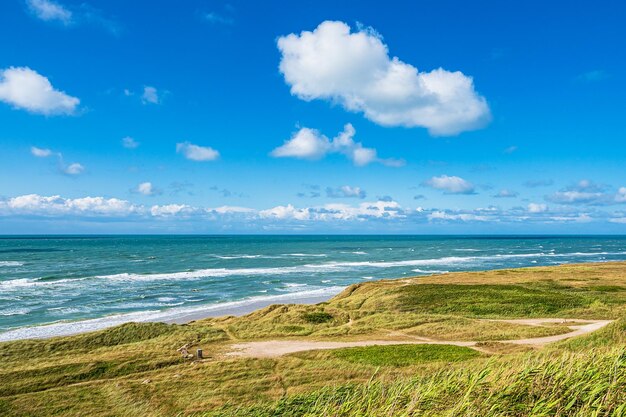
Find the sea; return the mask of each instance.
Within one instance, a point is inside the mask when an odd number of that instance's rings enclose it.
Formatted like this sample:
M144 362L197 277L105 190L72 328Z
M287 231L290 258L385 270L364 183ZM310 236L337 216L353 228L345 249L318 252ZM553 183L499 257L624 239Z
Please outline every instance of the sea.
M371 280L440 274L457 271L473 271L576 263L626 260L626 236L316 236L8 236L0 237L0 341L58 336L100 329L131 321L172 321L190 315L213 315L229 307L244 309L251 306L329 298L351 284Z

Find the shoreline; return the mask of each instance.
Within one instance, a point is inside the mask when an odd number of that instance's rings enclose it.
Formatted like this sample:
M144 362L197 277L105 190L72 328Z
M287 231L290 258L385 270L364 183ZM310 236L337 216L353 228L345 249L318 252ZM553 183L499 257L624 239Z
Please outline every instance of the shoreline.
M253 297L245 299L201 306L157 311L151 310L117 314L96 318L70 322L60 322L16 328L0 333L0 343L20 340L45 339L82 334L97 331L131 322L157 322L182 325L202 319L229 316L242 316L274 304L316 304L327 301L347 288L335 286L316 290L305 291L298 293L284 294L262 297Z

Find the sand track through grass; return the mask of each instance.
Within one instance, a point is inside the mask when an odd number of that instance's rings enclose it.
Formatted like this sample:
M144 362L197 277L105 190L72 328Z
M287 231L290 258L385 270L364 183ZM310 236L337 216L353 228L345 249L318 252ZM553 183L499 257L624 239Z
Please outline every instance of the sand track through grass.
M342 342L334 341L288 340L273 340L231 344L231 351L227 352L226 356L261 358L272 358L293 353L311 350L319 350L388 345L421 344L434 344L470 347L480 351L485 350L477 347L478 341L448 341L404 335L411 339L387 340L369 340ZM547 318L541 319L491 320L534 326L540 326L549 323L566 323L572 331L567 333L551 336L501 341L497 342L525 345L540 346L582 335L598 330L611 323L613 320L589 320Z

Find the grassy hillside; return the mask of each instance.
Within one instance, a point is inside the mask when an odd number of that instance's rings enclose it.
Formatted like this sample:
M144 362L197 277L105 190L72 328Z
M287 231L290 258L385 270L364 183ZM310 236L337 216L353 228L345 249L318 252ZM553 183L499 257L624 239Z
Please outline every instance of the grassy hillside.
M87 415L120 416L218 415L287 416L471 415L487 416L561 415L566 416L626 416L626 263L604 263L451 274L410 279L370 282L351 286L331 301L314 306L274 305L242 317L207 319L184 325L153 323L131 323L94 333L44 340L0 343L0 415L14 416ZM481 341L479 351L451 345L398 345L301 352L276 358L242 358L227 356L233 342L278 339L341 341L377 339L400 340L418 337L455 341ZM486 319L539 318L612 319L617 321L594 333L540 348L502 343L498 341L553 335L570 331L564 324L532 326ZM176 350L183 345L204 349L207 360L186 359Z

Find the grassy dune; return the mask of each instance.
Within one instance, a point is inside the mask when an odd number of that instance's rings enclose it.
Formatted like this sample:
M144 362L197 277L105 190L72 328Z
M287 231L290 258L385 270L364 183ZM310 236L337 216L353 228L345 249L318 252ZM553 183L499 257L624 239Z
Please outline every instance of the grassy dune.
M335 298L316 306L274 305L245 316L201 320L184 326L155 323L131 323L98 332L56 339L0 343L0 415L14 416L89 415L118 416L159 416L182 415L221 416L350 416L408 415L415 416L523 416L528 415L599 416L626 416L626 263L604 263L466 273L365 283L351 286ZM285 339L333 341L403 339L426 337L441 340L480 341L480 351L449 345L394 345L302 352L275 358L236 358L225 355L233 342ZM539 318L612 319L617 321L597 332L537 349L497 341L554 335L570 331L564 325L530 326L484 319ZM175 350L184 344L203 349L208 358L201 361L184 358Z

